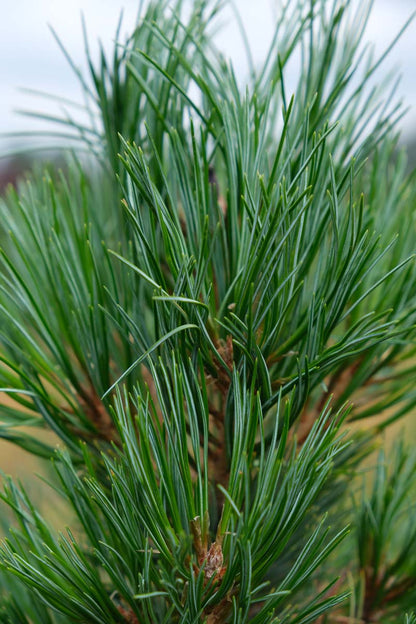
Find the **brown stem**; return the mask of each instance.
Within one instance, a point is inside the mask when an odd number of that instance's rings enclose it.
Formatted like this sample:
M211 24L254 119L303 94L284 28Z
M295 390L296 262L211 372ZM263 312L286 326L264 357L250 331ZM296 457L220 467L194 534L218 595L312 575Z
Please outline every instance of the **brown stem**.
M137 617L133 611L129 609L125 609L122 607L118 607L117 609L123 617L126 623L129 624L140 624L140 623Z
M415 579L410 577L404 578L397 583L393 577L386 580L383 571L376 577L370 568L365 571L365 589L362 619L364 623L369 624L380 620L384 610L391 604L415 586ZM381 593L383 595L378 600Z
M328 400L333 396L335 402L341 397L347 388L361 362L359 360L354 362L345 369L339 369L330 379L327 384L327 391L323 393L317 404L312 409L308 409L310 404L306 403L297 425L297 440L299 445L303 445L309 434L314 424L322 412Z
M211 581L215 587L220 585L227 568L224 564L224 559L222 547L223 536L218 533L214 542L207 548L208 539L209 517L207 514L202 524L200 517L196 517L191 521L190 526L193 537L193 543L197 558L198 565L194 565L196 575L199 574L202 567L204 571L204 585ZM205 609L201 619L207 624L218 624L224 621L230 611L232 589L219 603Z
M209 399L209 411L210 413L209 424L210 443L208 451L208 466L210 479L213 483L222 485L226 489L228 485L229 475L229 469L226 452L225 433L225 422L227 398L231 382L229 372L233 367L233 345L231 336L227 336L226 341L218 340L216 346L219 354L228 367L227 372L220 363L215 363L217 375L215 378L211 378L211 391ZM218 509L220 509L224 501L224 497L221 491L217 489L216 496Z
M91 439L98 438L110 442L117 442L118 438L116 428L112 419L108 411L102 402L92 383L87 388L83 387L78 388L77 402L88 417L97 431L89 433L75 426L70 427L72 432L80 437ZM68 414L74 413L74 411L69 405L60 406L62 410Z
M116 428L110 415L96 392L94 387L90 386L89 390L87 391L82 399L81 404L95 427L102 438L110 442L116 439Z

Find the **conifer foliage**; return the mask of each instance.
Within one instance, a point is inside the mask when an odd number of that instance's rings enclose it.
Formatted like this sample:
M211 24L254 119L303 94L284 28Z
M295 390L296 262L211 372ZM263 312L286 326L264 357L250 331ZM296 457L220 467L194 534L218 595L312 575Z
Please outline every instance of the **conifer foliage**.
M130 38L122 40L119 29L112 57L101 50L97 63L86 45L89 75L82 75L58 40L82 85L86 101L82 121L71 110L49 121L75 145L61 172L51 167L33 172L1 200L0 347L0 384L8 399L1 406L0 436L51 462L51 496L63 498L73 511L69 526L57 531L40 512L28 492L5 475L1 497L16 519L0 547L0 622L12 624L282 623L413 623L416 600L416 453L402 442L383 451L361 489L360 466L386 429L415 408L416 234L415 224L416 184L397 145L396 125L403 111L395 99L396 84L379 75L379 62L362 43L369 5L354 9L348 0L288 1L281 7L269 52L261 66L252 65L244 86L212 41L222 15L222 3L154 0L142 6ZM42 429L53 430L60 444L44 441Z

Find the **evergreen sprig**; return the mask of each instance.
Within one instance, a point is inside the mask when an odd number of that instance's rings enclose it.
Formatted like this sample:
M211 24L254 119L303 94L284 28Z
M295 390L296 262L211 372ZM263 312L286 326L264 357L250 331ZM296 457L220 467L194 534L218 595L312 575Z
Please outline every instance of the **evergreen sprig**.
M369 618L392 608L396 615L414 606L416 599L414 580L416 576L414 551L416 542L415 528L411 518L414 512L414 496L416 480L416 457L414 453L406 450L401 445L397 448L391 466L388 470L384 453L380 453L372 491L370 497L364 497L357 509L357 540L359 564L364 587L363 596L363 606L364 620Z
M184 2L156 0L143 6L133 34L123 43L119 35L111 58L100 48L98 64L94 63L85 37L89 76L83 76L59 41L84 90L88 123L69 114L47 118L78 144L62 170L37 168L2 200L0 300L0 383L9 400L1 408L0 436L54 463L51 485L55 495L67 501L74 514L71 528L57 534L23 488L5 477L2 499L14 512L17 525L1 545L0 622L30 624L79 622L290 623L384 620L412 622L415 601L414 522L402 519L414 510L415 456L399 444L391 473L382 455L375 473L373 494L351 507L349 497L360 462L374 447L374 436L414 408L415 266L414 174L408 175L395 128L403 110L385 87L371 86L380 64L361 44L370 5L353 10L348 1L286 2L263 66L252 69L243 89L230 64L214 46L211 36L223 4L200 0L185 11ZM370 417L376 424L350 437L347 423ZM57 449L38 435L39 428L52 429L63 444ZM297 58L300 65L290 98L287 81Z

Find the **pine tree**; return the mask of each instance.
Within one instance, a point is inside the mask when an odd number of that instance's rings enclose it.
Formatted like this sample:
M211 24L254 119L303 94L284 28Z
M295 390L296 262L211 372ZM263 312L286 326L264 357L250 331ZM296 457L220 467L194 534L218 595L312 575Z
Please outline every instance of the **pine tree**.
M375 76L383 57L375 60L362 42L369 6L364 2L355 12L347 0L289 1L281 11L267 58L261 67L252 66L247 84L242 89L228 60L214 47L212 35L221 17L222 3L155 0L142 9L136 26L126 42L119 35L111 58L102 50L96 64L85 41L90 74L84 77L64 51L84 89L86 117L80 122L72 112L55 119L76 142L63 167L37 168L1 201L0 383L9 400L1 406L0 436L51 462L50 491L67 502L73 513L69 527L54 530L24 488L5 475L1 497L16 518L0 550L0 621L8 624L223 623L413 623L416 600L416 452L401 440L380 450L374 471L362 478L362 463L400 419L414 410L416 268L414 263L416 186L399 146L397 125L403 110L395 98L397 84ZM59 446L46 441L41 431L52 430L60 440Z

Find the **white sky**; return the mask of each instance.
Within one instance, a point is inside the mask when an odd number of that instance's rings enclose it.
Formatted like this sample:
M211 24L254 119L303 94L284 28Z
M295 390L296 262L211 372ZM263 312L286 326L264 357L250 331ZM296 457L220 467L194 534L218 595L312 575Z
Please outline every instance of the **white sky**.
M52 25L77 64L82 67L84 60L80 15L82 10L85 16L91 43L100 37L104 44L112 42L120 10L124 7L124 31L128 31L130 23L134 20L138 4L137 0L18 0L12 1L0 0L1 13L0 28L0 133L19 131L35 127L33 122L16 114L12 110L21 108L43 110L46 102L19 92L17 88L23 86L78 99L77 81L49 31L48 24ZM411 109L402 123L404 135L416 134L416 23L415 19L392 53L385 67L400 66L403 76L400 92ZM389 43L416 6L416 0L375 0L368 30L368 39L374 42L379 53ZM272 12L277 0L235 0L247 28L255 59L260 60L265 52L273 27ZM242 49L237 27L231 23L221 33L219 44L228 55L232 56L238 72L244 73Z

